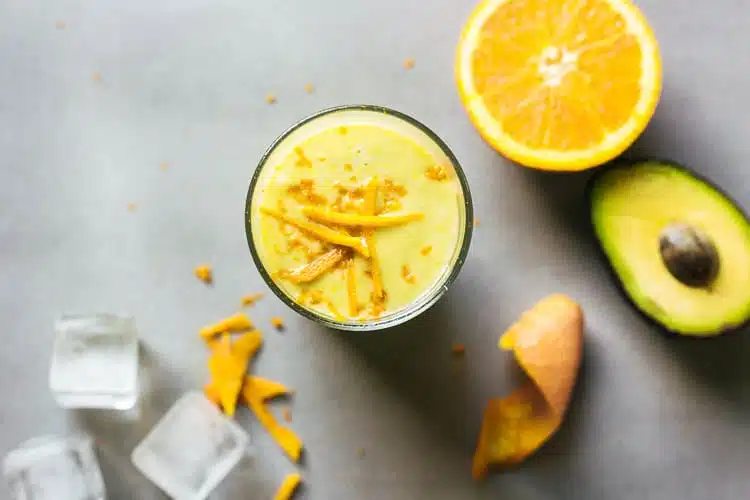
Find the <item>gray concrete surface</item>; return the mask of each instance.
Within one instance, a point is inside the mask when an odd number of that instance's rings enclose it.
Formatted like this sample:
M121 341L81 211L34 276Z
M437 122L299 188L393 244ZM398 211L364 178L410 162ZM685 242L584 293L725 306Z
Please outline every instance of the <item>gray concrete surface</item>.
M435 500L510 498L517 500L717 500L750 498L750 333L706 342L668 341L638 316L614 288L584 227L583 175L555 176L522 171L489 150L470 125L457 98L452 69L456 39L474 1L456 0L307 1L175 0L105 2L89 0L1 0L0 5L0 234L2 343L0 349L0 454L33 435L85 430L96 436L110 499L152 500L165 497L131 467L128 457L135 444L182 391L200 387L207 380L206 353L195 332L201 326L235 310L242 294L265 290L246 247L241 214L248 180L264 148L293 121L324 107L348 103L383 104L414 115L444 137L466 168L480 221L467 265L451 292L428 314L402 327L373 335L345 335L323 330L287 311L279 300L268 296L250 314L268 332L255 372L297 388L292 423L307 445L302 499ZM635 153L668 156L695 166L749 207L747 92L750 74L742 50L750 41L743 0L688 5L679 1L644 0L640 3L656 30L664 55L664 96L652 124L634 147ZM559 434L521 467L478 484L470 479L470 462L485 401L512 388L512 359L494 348L498 335L519 313L547 293L566 292L583 303L588 324L585 360L571 412ZM147 386L140 420L132 421L104 412L66 412L56 407L46 385L54 317L64 311L121 311L135 314L143 339ZM256 439L259 454L217 492L215 499L268 499L292 466L245 411L238 418ZM192 267L205 261L215 266L215 286L207 289L193 277ZM449 352L453 341L467 344L466 363L456 365ZM284 316L289 328L281 335L265 325L276 315ZM409 73L400 64L409 56L417 63ZM275 93L278 103L269 107L265 94ZM316 87L312 95L302 89L308 81Z

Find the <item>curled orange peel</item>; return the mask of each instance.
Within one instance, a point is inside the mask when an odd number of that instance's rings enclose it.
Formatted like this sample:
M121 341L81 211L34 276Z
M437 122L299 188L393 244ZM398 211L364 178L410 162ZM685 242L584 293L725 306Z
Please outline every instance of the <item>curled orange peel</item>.
M300 438L290 429L280 424L266 406L267 401L276 397L289 394L290 390L282 384L256 376L247 376L242 391L243 399L254 413L261 424L291 460L298 462L303 448L303 444Z
M287 475L276 493L273 500L287 500L291 499L295 491L301 482L301 475L298 473L294 473Z
M516 360L530 380L504 398L491 399L487 405L473 461L472 474L475 479L483 478L492 466L505 467L519 463L540 448L558 429L564 418L576 380L582 356L583 336L583 311L575 301L565 295L557 294L546 297L524 313L501 337L498 344L500 349L513 351Z

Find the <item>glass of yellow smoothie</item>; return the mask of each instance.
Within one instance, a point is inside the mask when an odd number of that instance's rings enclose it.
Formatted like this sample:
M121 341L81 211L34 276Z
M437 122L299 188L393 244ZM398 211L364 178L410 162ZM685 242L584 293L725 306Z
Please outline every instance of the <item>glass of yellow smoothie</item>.
M440 298L457 275L468 253L472 230L472 204L468 183L457 160L444 142L419 121L391 109L367 105L330 108L307 117L284 132L265 152L252 178L246 200L245 223L248 242L254 262L272 291L295 311L326 326L344 330L376 330L400 324L424 312Z

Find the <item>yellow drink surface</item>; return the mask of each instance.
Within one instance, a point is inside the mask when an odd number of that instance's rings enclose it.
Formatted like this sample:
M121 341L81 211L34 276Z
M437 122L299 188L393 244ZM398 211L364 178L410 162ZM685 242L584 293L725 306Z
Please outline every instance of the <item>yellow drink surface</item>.
M323 316L340 321L369 321L402 309L433 288L445 275L454 261L460 234L462 190L450 163L440 162L413 139L387 128L368 123L339 126L324 129L298 143L279 163L266 165L256 188L250 216L256 250L265 269L279 287L295 301ZM341 263L312 282L298 284L284 278L284 272L304 266L334 246L259 210L268 207L295 219L314 222L302 213L304 206L310 206L355 214L365 214L364 198L365 186L374 176L378 179L376 214L415 212L423 213L423 219L392 227L373 229L373 236L385 297L381 302L374 295L372 260L352 251ZM352 316L347 284L347 267L351 257L355 269L356 297L356 314ZM364 230L358 227L337 227L327 224L337 230L347 231L351 236L359 237Z

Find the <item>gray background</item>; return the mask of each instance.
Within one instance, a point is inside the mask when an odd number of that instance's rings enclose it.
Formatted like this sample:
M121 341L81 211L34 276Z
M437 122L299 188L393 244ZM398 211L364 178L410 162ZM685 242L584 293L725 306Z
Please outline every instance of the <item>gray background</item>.
M348 103L371 103L394 107L423 121L446 140L466 168L481 225L476 229L469 259L457 283L435 308L406 326L368 336L329 332L301 319L270 295L249 313L268 335L254 372L296 387L293 426L307 444L302 497L319 500L368 499L662 500L740 499L750 497L750 333L703 342L667 340L632 310L609 279L586 230L582 188L588 174L566 176L537 174L511 165L486 146L469 123L457 97L453 74L454 49L461 26L475 2L464 0L283 0L125 0L0 0L0 257L3 265L0 433L0 454L34 435L84 429L96 435L110 498L150 500L165 497L129 465L129 451L184 389L200 388L207 381L206 354L196 329L235 310L242 294L266 290L251 261L243 231L243 206L248 180L264 148L291 123L323 107ZM747 91L750 87L743 54L750 41L744 0L726 0L689 7L681 1L645 0L640 3L658 35L664 57L664 94L653 122L634 148L635 153L667 156L693 165L749 206ZM470 477L470 463L485 401L514 388L512 359L495 348L497 337L524 309L551 292L566 292L582 303L588 322L585 361L569 415L558 435L521 467L476 484ZM143 338L147 387L140 421L103 412L67 412L57 408L46 387L54 317L64 311L118 311L134 313ZM295 469L245 410L238 418L258 442L259 455L223 486L214 498L270 498L285 474ZM193 278L192 267L205 261L215 267L216 286L208 288ZM466 360L456 363L449 350L453 341L467 344ZM288 331L276 334L268 323L275 314L285 317ZM411 56L417 65L410 73L401 64ZM276 105L265 104L267 92L279 97ZM312 96L302 90L308 81L316 87Z

